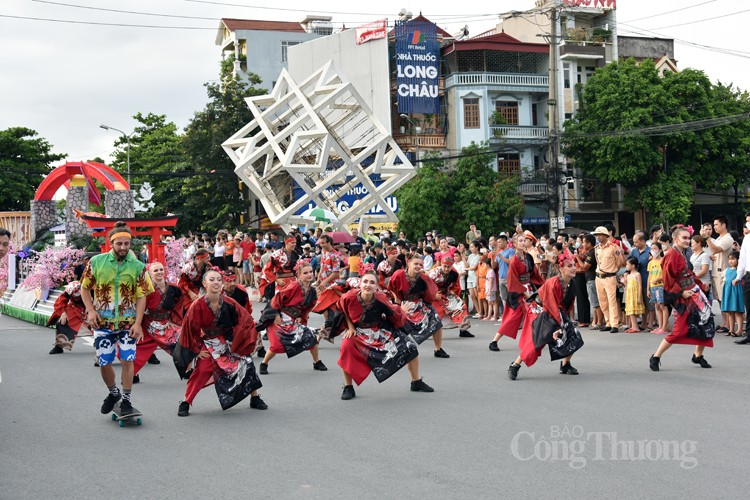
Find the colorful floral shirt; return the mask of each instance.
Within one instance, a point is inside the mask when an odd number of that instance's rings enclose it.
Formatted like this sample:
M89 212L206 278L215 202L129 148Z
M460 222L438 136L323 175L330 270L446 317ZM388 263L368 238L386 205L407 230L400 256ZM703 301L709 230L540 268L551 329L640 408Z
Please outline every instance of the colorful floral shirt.
M340 272L343 257L339 252L335 251L328 252L324 251L322 252L319 276L319 281L321 282L325 280L335 272Z
M118 262L114 251L92 257L86 268L81 283L82 288L93 290L93 305L101 319L98 327L115 331L128 329L134 324L136 316L136 303L139 298L145 297L155 290L144 265L130 251L122 261Z

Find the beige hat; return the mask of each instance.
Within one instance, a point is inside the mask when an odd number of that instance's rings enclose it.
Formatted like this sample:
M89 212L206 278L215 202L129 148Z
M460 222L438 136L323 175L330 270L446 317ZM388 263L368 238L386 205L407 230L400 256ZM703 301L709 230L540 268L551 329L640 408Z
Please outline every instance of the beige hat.
M609 236L609 232L608 231L605 227L601 226L599 226L594 230L592 234L595 235L602 235Z

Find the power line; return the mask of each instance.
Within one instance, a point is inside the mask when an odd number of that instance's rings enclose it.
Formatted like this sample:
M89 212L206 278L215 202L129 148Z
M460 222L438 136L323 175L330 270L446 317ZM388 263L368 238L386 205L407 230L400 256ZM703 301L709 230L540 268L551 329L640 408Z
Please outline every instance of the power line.
M0 14L0 18L5 18L25 20L39 21L60 23L84 25L110 26L119 27L152 28L162 29L205 30L209 30L216 31L217 28L181 26L149 25L120 23L70 20L56 19L34 17L9 15L5 14Z
M707 4L716 2L718 0L711 0L692 5L652 15L635 19L632 19L624 22L634 22L661 16L690 9L696 7L701 6Z
M203 20L220 21L220 18L193 16L177 15L125 10L114 9L81 5L50 1L48 0L30 0L33 2L73 8L108 12L129 14L136 15L173 18L188 19Z
M655 30L664 29L682 26L705 22L723 18L739 14L750 12L750 9L745 9L745 10L729 13L709 18L706 18L688 22L655 28Z

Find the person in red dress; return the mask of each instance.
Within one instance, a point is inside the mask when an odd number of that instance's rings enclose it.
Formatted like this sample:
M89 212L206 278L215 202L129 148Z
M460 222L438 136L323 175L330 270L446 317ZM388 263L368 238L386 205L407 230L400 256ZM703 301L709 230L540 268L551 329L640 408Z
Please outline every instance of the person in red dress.
M195 254L192 261L185 264L182 269L178 282L178 286L182 293L182 299L180 300L179 307L183 314L197 298L201 295L203 274L211 267L210 258L210 253L205 249L198 249Z
M288 282L293 281L295 267L299 259L299 255L295 252L296 244L296 238L291 236L285 239L284 243L284 247L274 251L263 269L258 290L261 296L265 298L270 302L274 295L285 286Z
M408 304L406 331L412 335L418 344L432 336L435 346L434 356L440 358L447 358L451 357L442 349L442 323L435 310L433 304L438 289L436 284L427 274L422 271L423 265L422 258L418 255L412 257L408 262L406 270L400 269L394 273L388 281L387 289L391 292L397 305Z
M84 324L85 314L85 306L81 297L81 286L80 281L83 271L83 266L78 266L75 271L76 280L71 282L66 285L62 294L55 300L53 312L47 323L47 326L55 325L55 345L49 353L51 355L63 353L63 349L72 350L73 345L81 328Z
M529 248L536 244L536 239L530 231L524 231L524 243L519 242L515 249L515 255L510 258L507 279L508 298L506 307L503 312L502 321L497 333L490 345L490 350L499 351L497 343L502 336L506 336L515 339L527 313L528 306L525 302L544 281L534 263L532 255L526 252L524 248Z
M431 279L435 282L438 288L433 306L441 320L446 316L450 316L451 320L459 329L459 337L471 338L475 336L469 332L470 325L468 309L461 297L461 288L459 276L455 269L453 268L454 260L451 255L446 254L439 263L439 265L434 267L428 274Z
M674 326L671 333L663 339L658 349L649 359L650 370L659 371L661 356L674 344L686 344L695 346L692 362L699 365L703 368L712 368L703 355L705 347L713 347L713 338L697 338L689 336L690 331L697 331L699 327L709 323L713 325L710 306L704 292L704 284L695 276L683 254L690 245L691 237L689 230L679 225L672 234L673 248L667 250L661 263L663 274L665 304L672 306L676 315Z
M217 267L204 272L203 279L204 296L193 302L183 319L182 331L173 351L174 362L180 376L188 379L184 400L179 405L178 416L188 416L193 400L200 390L214 383L221 408L226 411L251 395L250 408L264 410L269 408L256 391L263 386L256 373L252 358L258 336L255 323L251 315L234 300L223 295L223 277ZM194 362L194 369L188 373L188 368Z
M291 280L273 296L269 306L263 313L263 321L267 329L270 346L260 366L260 375L268 374L268 364L277 354L286 353L288 359L309 349L313 359L313 369L317 371L327 371L327 367L319 358L317 337L307 326L309 315L316 303L317 297L315 289L312 285L314 278L312 267L307 261L300 260L297 266L297 278Z
M520 353L516 360L508 367L508 375L511 380L516 380L522 361L529 367L535 363L541 354L543 347L551 342L560 339L566 326L570 321L569 315L575 300L575 290L572 282L576 273L576 267L572 254L567 253L558 256L558 264L559 274L548 279L538 290L537 302L541 301L541 308L531 307L525 320L519 341ZM560 364L560 374L578 375L578 371L569 363L572 355L563 359ZM554 331L541 331L544 323L536 320L545 314L557 324Z
M353 289L344 294L339 303L339 308L343 313L346 323L346 331L343 335L338 363L344 373L345 385L341 399L350 400L356 396L353 386L353 382L360 386L372 371L379 382L383 382L406 364L411 375L411 392L434 392L433 388L424 383L419 374L418 351L416 341L402 330L406 320L406 311L410 306L405 303L400 307L391 303L387 295L378 291L378 277L374 271L368 270L361 277L359 290Z
M180 334L182 321L182 312L179 306L182 296L182 292L178 286L166 282L164 265L157 261L148 265L147 269L154 285L154 291L146 297L146 308L142 322L143 338L138 342L134 364L134 383L140 383L139 371L146 364L158 347L171 354Z

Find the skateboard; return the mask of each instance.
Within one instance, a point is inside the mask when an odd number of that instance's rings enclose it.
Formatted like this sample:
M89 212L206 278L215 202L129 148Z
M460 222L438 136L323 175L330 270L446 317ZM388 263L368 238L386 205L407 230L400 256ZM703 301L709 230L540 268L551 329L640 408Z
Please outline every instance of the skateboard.
M121 413L120 405L118 404L113 408L111 417L112 421L118 421L120 427L124 427L127 422L135 422L138 426L142 425L142 413L137 409L133 406L133 413L123 417Z

